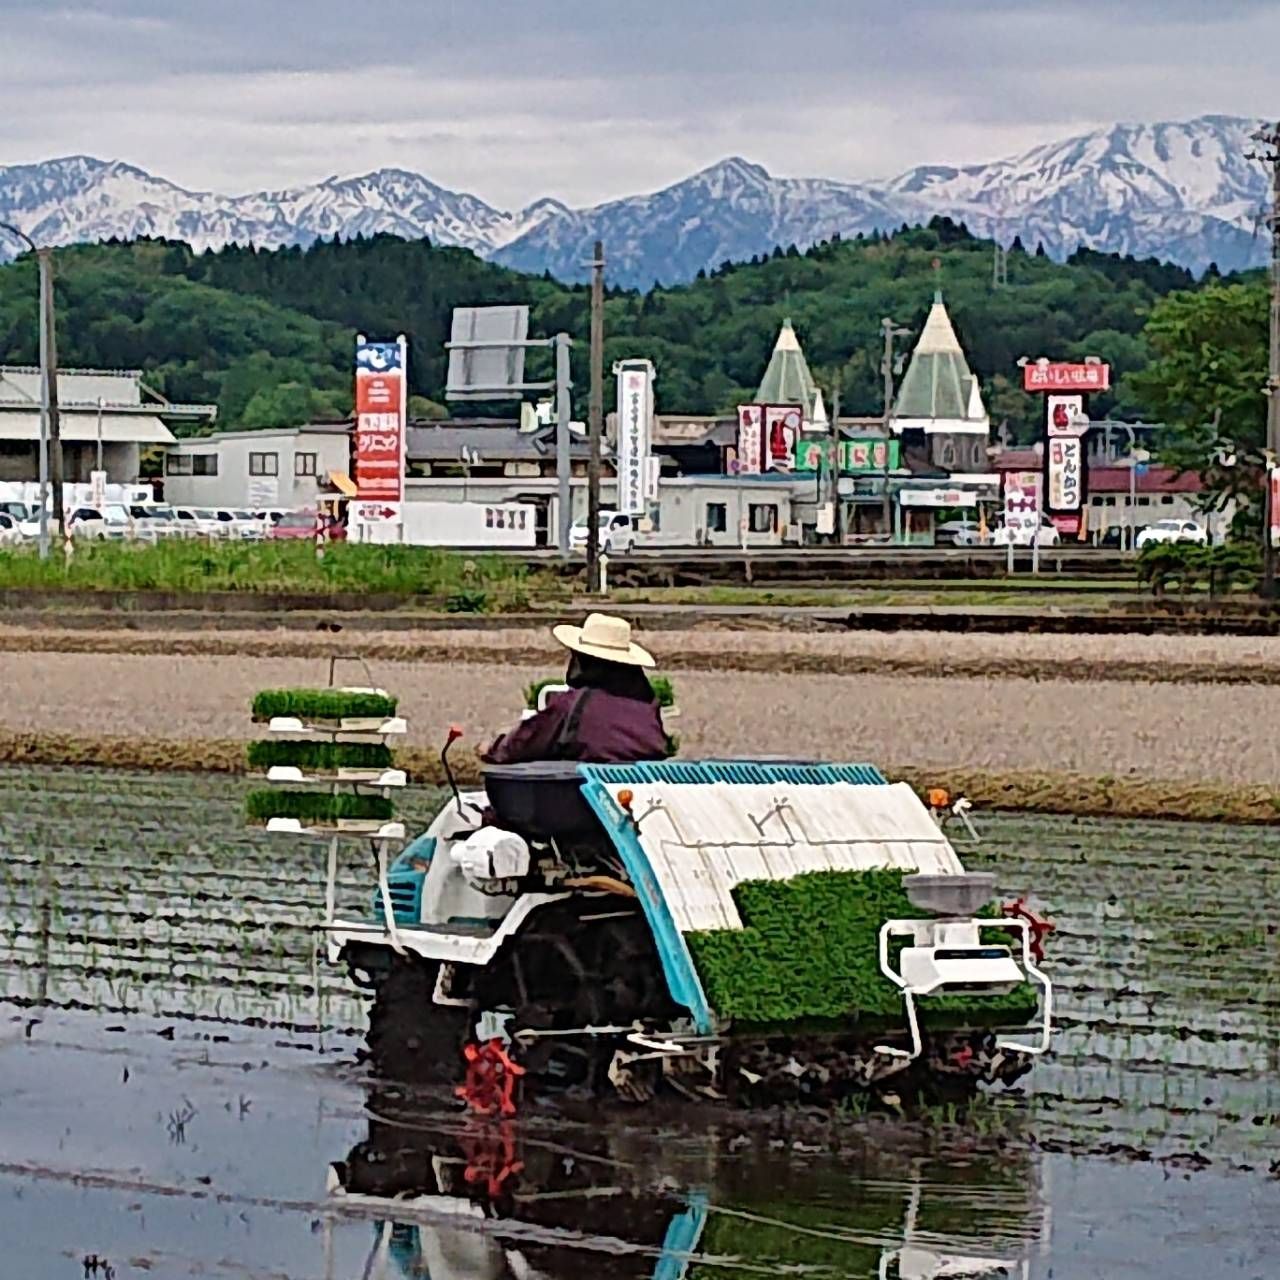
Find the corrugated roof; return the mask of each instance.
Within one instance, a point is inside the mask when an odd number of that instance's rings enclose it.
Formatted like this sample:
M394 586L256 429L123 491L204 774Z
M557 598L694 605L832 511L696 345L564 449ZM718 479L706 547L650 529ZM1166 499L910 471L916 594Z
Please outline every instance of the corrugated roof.
M175 442L173 434L159 417L142 413L112 413L107 409L102 416L102 439L104 443L171 444ZM40 414L38 410L10 409L0 407L0 439L15 441L38 441L40 437ZM73 412L60 414L59 435L64 442L96 441L98 437L98 413Z
M1139 470L1134 479L1135 492L1143 494L1160 493L1179 493L1190 494L1199 493L1203 487L1200 477L1191 472L1180 472L1171 467L1154 465ZM1090 467L1088 474L1088 488L1091 493L1128 493L1130 485L1130 468L1125 466Z

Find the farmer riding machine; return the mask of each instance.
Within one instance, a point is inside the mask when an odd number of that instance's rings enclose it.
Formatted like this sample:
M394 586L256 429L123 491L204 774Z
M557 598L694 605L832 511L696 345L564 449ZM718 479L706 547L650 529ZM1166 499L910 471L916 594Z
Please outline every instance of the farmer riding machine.
M406 843L389 801L405 777L389 766L386 741L405 728L387 694L337 689L320 705L277 693L257 713L291 750L255 749L287 802L250 801L269 828L330 840L324 931L328 953L372 999L368 1041L376 1072L389 1079L449 1083L477 1113L511 1115L531 1090L576 1089L643 1104L661 1091L746 1104L802 1100L831 1104L853 1094L962 1098L983 1083L1012 1083L1051 1042L1052 987L1040 966L1046 924L1020 902L998 905L993 874L966 871L946 830L950 824L974 834L964 805L931 793L929 804L870 765L790 760L675 760L624 765L547 762L486 767L481 790L459 790L442 753L453 794L426 831ZM337 911L338 842L349 837L373 842L378 881L367 909ZM327 788L320 807L299 804L287 787Z

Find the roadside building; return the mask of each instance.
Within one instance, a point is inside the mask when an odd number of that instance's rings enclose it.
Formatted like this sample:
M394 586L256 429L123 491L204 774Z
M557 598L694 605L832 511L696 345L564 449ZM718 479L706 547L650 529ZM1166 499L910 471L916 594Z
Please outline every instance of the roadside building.
M350 425L341 423L225 432L184 440L171 446L164 461L164 495L167 502L182 506L261 510L313 508L321 495L332 488L335 475L346 479L350 464Z
M797 405L803 408L803 431L828 431L830 425L821 390L815 383L791 321L788 317L783 322L769 361L753 402L762 405Z
M110 484L134 484L140 476L143 450L175 445L174 427L207 425L216 418L215 405L173 404L145 385L141 372L117 370L60 370L57 379L61 447L65 483L89 483L95 470L103 469ZM41 427L41 378L39 368L0 365L0 481L33 482L39 478L39 446Z
M932 543L939 514L956 511L974 518L982 506L996 503L1000 481L990 462L990 422L976 376L971 372L939 290L936 295L894 401L890 427L901 443L903 474L896 479L896 541Z

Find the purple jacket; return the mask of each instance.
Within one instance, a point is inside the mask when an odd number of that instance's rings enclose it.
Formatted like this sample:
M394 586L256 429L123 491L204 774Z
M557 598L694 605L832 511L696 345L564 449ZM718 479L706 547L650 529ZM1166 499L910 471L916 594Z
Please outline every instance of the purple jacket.
M495 740L481 758L488 763L516 763L541 760L563 760L608 763L625 763L666 758L666 739L657 702L643 702L598 689L584 688L553 695L545 708Z

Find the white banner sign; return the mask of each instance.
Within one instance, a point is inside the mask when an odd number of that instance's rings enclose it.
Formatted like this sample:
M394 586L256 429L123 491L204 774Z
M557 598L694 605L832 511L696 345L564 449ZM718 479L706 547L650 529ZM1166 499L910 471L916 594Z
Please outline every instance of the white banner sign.
M1048 505L1052 512L1077 512L1082 504L1083 451L1080 437L1057 436L1049 439L1046 446L1049 452L1048 473Z
M653 407L653 369L649 361L631 361L615 366L617 377L617 509L624 513L642 513L647 510L650 486L651 426Z
M976 506L977 496L973 491L954 489L923 489L919 490L903 489L899 495L900 506L906 507L951 508L970 508Z

